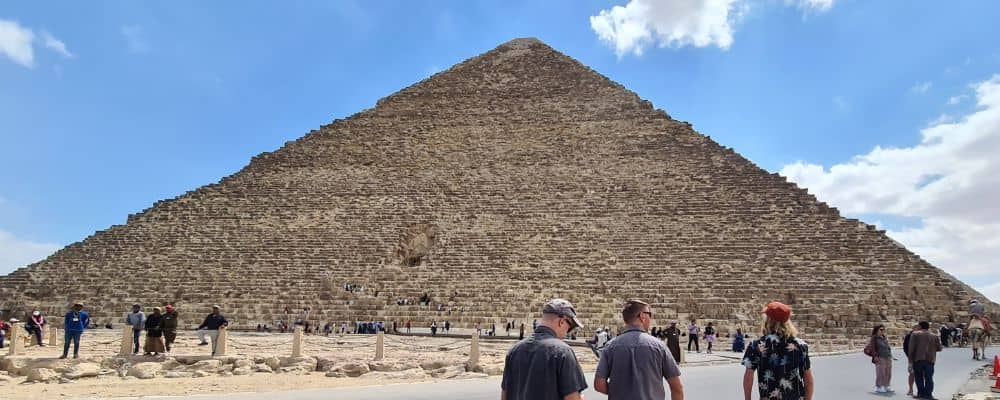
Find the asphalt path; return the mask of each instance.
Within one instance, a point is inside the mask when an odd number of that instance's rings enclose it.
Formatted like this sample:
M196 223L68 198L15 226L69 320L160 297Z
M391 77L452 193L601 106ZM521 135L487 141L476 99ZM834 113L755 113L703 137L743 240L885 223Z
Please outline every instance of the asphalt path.
M290 399L304 400L335 399L368 400L439 400L446 399L499 400L500 384L499 376L484 379L450 380L422 383L328 389L314 389L282 392L197 395L182 397L154 397L165 399L215 400L267 400ZM834 356L812 357L812 369L816 383L814 400L871 399L893 398L906 400L907 366L900 351L895 351L897 360L893 366L892 387L897 391L893 395L880 395L873 393L874 379L874 368L869 358L860 353ZM681 368L686 399L742 399L742 377L745 369L738 364ZM935 369L935 397L948 400L969 380L969 373L986 362L972 360L970 348L949 348L939 353ZM587 400L606 399L604 395L589 389L584 393ZM986 351L990 358L999 353L997 346ZM587 372L588 379L592 380L593 372ZM282 379L277 374L271 379Z

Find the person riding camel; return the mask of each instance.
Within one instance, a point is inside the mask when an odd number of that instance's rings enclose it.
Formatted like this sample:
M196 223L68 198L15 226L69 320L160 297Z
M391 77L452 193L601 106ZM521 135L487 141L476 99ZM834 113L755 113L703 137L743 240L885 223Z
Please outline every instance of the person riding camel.
M978 319L982 324L986 333L990 334L992 329L991 322L986 314L985 306L978 301L978 299L971 299L969 303L970 305L970 322L974 319Z

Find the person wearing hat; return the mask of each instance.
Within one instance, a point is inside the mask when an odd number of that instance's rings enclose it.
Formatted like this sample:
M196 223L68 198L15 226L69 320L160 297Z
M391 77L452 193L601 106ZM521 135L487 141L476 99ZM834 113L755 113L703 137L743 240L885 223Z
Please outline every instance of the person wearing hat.
M212 313L207 316L206 317L202 324L197 327L198 338L200 339L199 345L207 345L209 344L206 337L210 337L212 340L212 354L214 357L216 353L219 329L228 326L228 321L220 312L221 309L219 305L212 305Z
M25 328L30 334L35 336L38 346L44 346L42 339L44 326L46 323L44 316L40 312L40 311L35 310L29 318L25 326Z
M162 324L163 336L165 340L165 350L168 354L171 350L171 347L176 338L178 323L178 314L175 308L172 304L167 304L165 307L165 312L163 315Z
M792 308L780 302L774 301L767 304L762 311L764 315L762 327L762 337L751 342L744 355L742 363L746 368L743 381L744 399L750 400L754 382L754 374L756 370L758 389L761 398L772 399L812 399L814 384L807 344L795 336L799 333L790 319Z
M574 352L563 340L569 332L582 326L571 303L563 299L552 299L544 305L542 311L542 319L534 331L533 335L515 344L507 354L501 384L501 400L579 400L583 398L582 393L588 386L584 375Z
M70 344L72 342L74 347L73 358L78 358L80 339L83 332L90 324L89 314L83 310L83 304L78 302L73 305L71 309L64 317L64 348L60 359L64 359L67 357Z
M153 307L153 313L146 319L144 327L146 331L146 340L144 346L144 355L150 356L151 355L161 354L165 352L163 340L163 328L162 330L163 316L162 311L160 307Z
M601 393L607 394L609 400L621 399L658 400L666 398L663 381L666 378L671 400L682 400L684 396L683 387L680 378L680 371L672 354L663 341L657 339L647 334L652 324L653 313L649 304L639 300L628 300L622 310L623 320L628 327L625 331L610 341L602 351L595 374L594 389Z
M133 355L139 354L141 333L144 328L146 318L145 314L141 310L141 305L137 303L132 305L132 311L126 316L125 323L132 327L133 337Z

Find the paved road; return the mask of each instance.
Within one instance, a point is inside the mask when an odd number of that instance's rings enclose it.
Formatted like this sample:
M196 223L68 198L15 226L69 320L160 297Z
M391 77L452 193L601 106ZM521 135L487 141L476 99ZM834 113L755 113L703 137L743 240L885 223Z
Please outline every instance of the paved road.
M307 390L283 392L221 395L201 395L185 397L161 397L165 399L216 400L264 400L287 399L308 400L333 399L372 400L438 400L448 399L495 400L499 398L499 377L482 379L411 384L400 384L370 387ZM845 355L813 358L813 371L816 381L816 400L875 399L890 397L905 399L907 371L905 361L895 361L893 368L893 388L898 392L892 396L876 395L872 393L874 382L874 368L867 357L859 353ZM729 399L742 398L742 365L725 365L682 368L682 378L687 399L725 398ZM970 349L945 349L938 357L935 376L935 396L944 399L950 398L968 379L970 371L986 363L973 361ZM607 399L604 395L589 390L584 394L588 400ZM998 348L992 348L987 353L991 356L998 353ZM897 358L903 360L902 354L898 351ZM588 379L592 379L592 373L587 373Z

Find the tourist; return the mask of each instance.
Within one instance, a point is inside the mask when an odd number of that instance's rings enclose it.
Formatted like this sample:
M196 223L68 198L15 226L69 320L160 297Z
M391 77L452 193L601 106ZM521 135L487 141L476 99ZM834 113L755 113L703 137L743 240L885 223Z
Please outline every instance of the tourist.
M607 329L599 329L595 339L595 344L598 349L603 349L607 344L611 340Z
M582 392L588 387L582 370L573 350L563 340L571 330L582 327L571 303L562 299L552 299L543 306L541 325L536 328L532 336L519 342L511 348L506 357L501 385L501 400L547 400L551 399L574 400L583 400Z
M916 398L931 399L934 386L933 377L936 358L936 354L942 350L942 347L939 339L929 331L930 325L926 320L919 322L919 330L911 335L908 345L908 354L909 360L913 363L914 377L917 389Z
M70 344L72 341L74 350L73 355L74 359L78 358L80 339L83 332L90 324L89 314L83 310L83 304L77 301L68 313L64 316L64 349L60 359L64 359L67 357Z
M209 345L206 336L212 339L212 356L216 355L218 340L218 336L220 328L224 328L228 326L228 320L220 313L221 307L218 305L212 305L212 313L207 316L201 325L198 326L196 330L200 341L199 346Z
M675 360L669 350L663 342L647 334L652 322L653 314L649 304L639 300L628 300L622 311L623 320L628 327L626 331L607 343L601 354L595 375L594 390L607 395L609 400L623 399L656 400L665 398L663 379L667 380L672 400L684 399L683 388L680 379L680 371Z
M946 324L942 324L939 328L939 337L941 341L943 347L948 348L950 344L950 329Z
M675 362L680 362L681 354L679 339L682 332L677 326L677 321L671 321L670 326L665 329L664 333L666 340L667 346L674 358Z
M446 332L450 332L450 328L451 326L450 322L446 320L444 323L444 331Z
M138 355L140 347L140 339L141 333L144 328L146 318L145 314L141 310L141 305L137 303L132 305L132 311L127 316L125 322L132 327L133 341L133 355Z
M506 324L505 329L506 327L506 336L510 336L510 332L512 328L512 322L508 321Z
M161 354L165 352L165 348L163 340L163 315L160 307L153 307L153 313L146 320L144 326L146 333L146 339L144 347L144 355L148 356Z
M430 328L432 336L436 336L437 330L437 325L436 321L432 321Z
M797 399L812 400L814 384L807 344L796 337L798 331L790 320L791 310L787 305L775 301L768 304L762 311L763 315L762 337L750 343L741 362L746 368L743 381L744 396L745 400L750 400L754 382L754 371L756 370L759 395L763 399Z
M872 362L875 366L876 377L875 382L875 393L891 393L895 391L890 387L892 367L892 359L891 348L885 333L885 327L880 324L873 328L870 340L868 344L865 348L865 354L872 357Z
M519 340L523 340L525 335L525 327L524 323L522 323L520 324L519 335Z
M26 323L25 328L29 334L35 336L36 341L38 346L44 346L42 338L43 334L43 330L46 323L45 317L38 310L32 312L32 314Z
M167 304L165 307L165 312L162 317L162 325L163 336L165 343L165 352L169 353L177 335L178 319L179 315L175 308L172 304Z
M732 346L732 352L743 352L745 349L745 336L741 329L737 328L736 332L733 339Z
M495 336L496 334L496 325L497 324L493 323L491 325L490 335L488 336Z
M696 320L692 319L688 326L688 333L689 343L688 341L687 351L691 352L692 343L699 354L700 352L699 343L699 339L700 329L696 323Z
M406 332L407 334L411 333L411 328L412 324L410 320L407 320L406 325Z
M712 348L713 344L716 340L716 334L715 329L712 322L708 322L705 328L704 333L705 342L707 343L707 353L710 354L712 353Z
M4 348L4 343L6 335L7 335L10 328L10 327L6 322L1 319L0 320L0 349Z
M903 351L907 358L908 370L908 387L907 396L913 396L913 388L915 380L914 373L913 365L911 357L911 353L909 345L912 334L919 330L919 324L915 324L908 333L904 336L903 341Z

